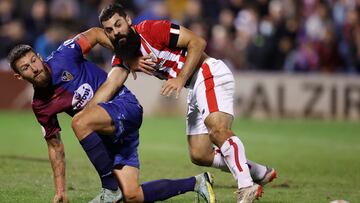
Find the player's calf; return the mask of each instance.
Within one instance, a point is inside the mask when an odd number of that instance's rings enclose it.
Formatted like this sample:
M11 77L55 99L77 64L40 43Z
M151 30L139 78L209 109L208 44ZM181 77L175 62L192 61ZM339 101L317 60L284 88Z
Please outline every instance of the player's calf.
M213 158L211 153L205 154L201 154L191 153L190 156L191 162L196 165L201 166L211 166L212 164Z

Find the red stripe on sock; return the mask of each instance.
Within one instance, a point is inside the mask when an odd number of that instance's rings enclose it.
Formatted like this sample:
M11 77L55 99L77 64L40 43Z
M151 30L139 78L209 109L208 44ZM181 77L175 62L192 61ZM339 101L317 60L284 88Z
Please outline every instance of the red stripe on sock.
M239 153L237 144L231 139L228 139L228 140L230 144L234 149L235 159L235 163L239 171L241 172L243 171L240 165L238 153Z
M217 156L215 155L220 154L220 156L224 157L223 156L223 155L220 149L219 148L215 148L217 149L214 149L214 155Z

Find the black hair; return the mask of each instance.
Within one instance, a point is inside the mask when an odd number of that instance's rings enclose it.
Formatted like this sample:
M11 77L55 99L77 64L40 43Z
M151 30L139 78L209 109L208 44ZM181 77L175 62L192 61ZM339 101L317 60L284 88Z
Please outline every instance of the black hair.
M125 18L127 15L122 5L117 3L113 4L111 4L106 7L100 12L99 19L100 23L102 24L103 21L106 21L110 19L113 15L117 13L120 16Z
M25 44L21 44L16 46L9 52L8 57L7 57L10 64L10 66L15 73L19 73L19 71L17 67L16 68L16 63L20 58L24 56L29 52L33 52L35 53L34 49L29 45Z

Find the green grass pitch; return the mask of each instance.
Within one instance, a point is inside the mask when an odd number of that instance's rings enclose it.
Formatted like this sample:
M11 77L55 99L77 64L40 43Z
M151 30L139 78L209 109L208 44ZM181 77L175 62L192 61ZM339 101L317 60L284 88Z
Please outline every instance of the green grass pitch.
M336 199L345 199L353 203L360 202L360 123L288 120L258 121L236 119L233 125L233 129L244 143L247 155L249 159L275 167L278 172L278 179L265 187L265 193L258 203L268 203L272 202L285 203L326 203ZM0 202L52 202L54 192L51 169L47 156L47 143L43 140L40 128L31 112L7 112L1 111L0 119ZM185 133L185 123L184 118L145 118L141 130L141 138L139 150L141 163L140 181L148 181L161 178L178 178L191 176L207 170L215 174L215 183L214 188L218 202L235 202L235 195L236 185L231 174L225 173L219 170L195 166L189 160ZM100 185L97 175L72 132L70 126L70 120L68 116L62 114L59 118L62 126L62 137L65 144L67 163L67 180L68 196L72 203L85 202L91 199L98 193ZM194 193L185 194L168 200L165 202L194 202Z

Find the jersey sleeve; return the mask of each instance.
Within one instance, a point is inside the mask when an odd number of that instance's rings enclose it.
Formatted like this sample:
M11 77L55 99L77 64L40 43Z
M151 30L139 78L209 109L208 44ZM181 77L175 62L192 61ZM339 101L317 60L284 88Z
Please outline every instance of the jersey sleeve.
M84 54L87 54L90 50L91 49L91 45L88 40L84 35L81 34L76 37L72 39L70 39L62 43L57 50L58 53L62 56L68 60L74 59L73 60L77 61L84 58Z
M48 115L40 110L37 109L33 107L33 110L36 117L43 130L43 135L46 140L48 140L54 137L56 134L57 133L61 131L58 120L56 115Z
M172 48L176 47L179 38L180 30L180 26L169 21L165 20L146 20L148 21L144 21L137 26L138 30L138 32L146 38L151 40L153 42L151 43L159 44L160 46Z

